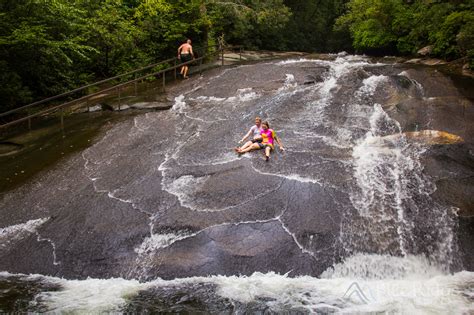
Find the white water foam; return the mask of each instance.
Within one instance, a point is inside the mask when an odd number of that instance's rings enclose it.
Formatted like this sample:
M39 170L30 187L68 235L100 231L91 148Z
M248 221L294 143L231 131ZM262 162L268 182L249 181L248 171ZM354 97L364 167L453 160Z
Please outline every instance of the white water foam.
M195 164L197 163L181 165L184 166L203 166L216 165L220 165L227 164L232 162L237 161L241 158L234 152L227 152L213 158L209 157L205 163L199 162L201 163ZM249 157L247 156L242 156L245 157Z
M128 297L136 295L139 290L147 288L147 284L140 284L137 280L109 279L105 280L99 279L75 280L67 280L50 277L45 277L45 279L55 284L59 284L63 290L52 292L43 292L37 295L31 304L37 304L46 305L49 312L79 314L110 312L118 312L127 302Z
M263 304L262 307L273 312L326 312L349 313L372 312L404 314L466 314L474 311L473 297L474 289L474 273L465 271L451 275L444 274L428 263L424 258L416 257L398 258L374 255L357 255L327 271L321 279L309 276L291 277L270 272L265 274L257 272L249 276L218 276L185 278L166 281L159 279L144 284L135 280L107 279L67 280L36 275L23 277L32 280L40 279L63 286L61 290L52 292L42 292L35 297L35 301L46 307L49 312L95 313L104 312L116 312L126 305L127 301L143 290L168 287L173 290L193 284L213 284L217 286L216 293L223 298L245 304L257 302ZM0 277L8 277L13 275L6 273L0 273ZM382 278L395 272L396 277ZM364 270L356 266L365 266ZM384 274L383 268L388 268Z
M329 71L327 78L321 83L316 85L318 93L318 96L309 101L307 107L307 113L314 121L314 123L322 126L331 131L332 136L321 135L321 139L328 145L339 148L345 148L352 147L352 131L339 125L335 127L332 118L326 116L326 110L332 102L336 92L340 89L339 80L356 69L360 69L365 66L370 66L368 62L360 58L352 59L338 57L335 61L331 62L325 61L319 61L320 64L328 67ZM383 80L383 77L374 76L369 78L364 81L360 91L355 94L356 98L360 98L365 93L370 92L376 88L377 84Z
M413 78L412 77L408 71L403 71L398 74L398 75L406 78L411 81L412 84L416 86L417 89L420 93L422 97L424 94L424 89L422 84Z
M319 60L314 60L303 58L299 58L297 59L293 59L283 60L276 63L276 65L280 65L278 66L284 65L300 63L309 62L319 62Z
M176 234L172 233L166 234L153 234L149 237L147 237L139 247L135 248L135 252L140 255L148 254L162 248L165 248L177 241L193 236L195 234L187 233L180 233Z
M195 98L190 98L190 100L198 101L201 103L218 103L216 104L224 103L247 102L255 99L261 96L260 95L260 94L256 92L251 88L243 88L237 90L237 95L235 96L231 96L226 98L211 96L199 96Z
M184 100L185 96L182 94L176 97L175 96L174 104L171 109L174 113L175 112L182 114L185 112L186 107L186 103Z
M242 88L244 89L239 89L237 90L238 96L237 96L239 101L241 102L245 102L253 100L261 96L257 93L251 88Z
M197 210L196 209L193 203L194 196L200 189L204 184L210 176L205 176L197 178L191 175L186 175L178 178L172 181L167 184L165 190L174 195L178 197L180 204L191 209Z
M34 220L30 220L24 223L14 225L2 228L0 228L0 249L4 249L11 244L20 240L32 234L36 234L39 227L49 220L49 218L41 218Z
M35 233L37 242L46 242L50 244L52 248L53 261L53 265L58 265L61 263L57 260L56 251L56 246L54 242L50 239L42 237L37 230L40 226L47 222L50 218L48 217L34 220L30 220L24 223L19 224L6 227L0 229L0 252L5 249L9 246Z
M285 91L293 89L297 87L297 83L295 79L293 74L286 74L285 77L284 85L277 90L277 94L282 92Z
M371 129L366 135L365 139L353 149L354 167L354 177L358 186L358 191L351 193L350 200L361 216L370 217L372 221L381 224L392 219L396 216L396 227L401 255L407 255L407 242L411 243L413 225L405 216L405 205L418 191L414 192L412 186L421 189L425 186L420 164L418 160L420 153L404 142L404 138L401 136L389 141L381 136L385 134L395 134L400 132L400 127L397 122L391 120L383 110L380 105L376 104L370 120Z
M359 253L347 258L343 262L336 264L321 274L321 278L332 279L341 278L345 278L365 280L386 280L390 279L407 280L427 279L438 276L443 275L443 268L432 263L425 257L419 256L409 255L405 257L398 257L387 255L365 254Z
M389 129L389 134L400 133L400 128L398 124L389 118L380 105L375 105L373 112L370 118L370 130L362 141L353 149L354 169L354 176L360 189L360 193L350 196L353 204L361 215L370 215L370 210L375 202L379 202L380 198L393 196L394 194L398 194L395 198L406 198L404 187L399 187L402 174L399 172L409 171L413 171L417 164L412 156L407 156L403 149L395 141L404 139L401 137L395 140L389 148L386 141L381 137Z
M386 252L393 253L394 247L390 245L394 240L398 241L399 253L404 256L418 252L420 240L414 233L416 225L423 224L431 226L430 235L426 237L432 245L430 252L430 260L441 264L448 270L456 264L456 242L454 228L456 224L452 208L440 205L430 196L435 191L436 187L424 173L421 158L426 149L422 144L412 143L407 142L398 123L390 118L380 105L375 104L370 119L370 130L353 149L354 175L356 186L350 194L350 199L353 205L371 228L367 230L364 226L357 227L365 230L359 232L380 242L385 242L384 247L391 246ZM421 222L416 221L421 211L427 211L429 208L430 215ZM350 247L354 247L354 241L343 242ZM355 246L359 246L366 247L362 243Z
M322 186L323 186L321 180L316 178L306 177L302 176L298 174L291 174L287 175L279 173L271 173L262 171L253 167L253 169L257 172L262 175L268 175L280 177L288 180L292 180L297 181L303 183L307 183L318 184Z
M360 98L366 95L370 95L371 96L375 91L379 84L388 81L388 77L384 75L373 75L368 78L364 79L362 83L362 87L357 91L356 95Z
M220 103L225 101L226 99L227 98L222 98L211 96L210 97L206 96L199 96L196 98L191 98L191 100L196 100L205 103L209 102L216 103Z
M464 283L474 281L472 273L463 272L452 276L443 276L415 281L409 280L380 281L376 280L369 281L346 278L328 279L319 279L307 277L290 278L275 274L262 274L256 273L249 277L223 277L215 279L219 286L218 293L222 296L244 303L249 303L256 300L267 300L266 304L273 312L287 312L293 310L312 313L316 312L357 313L371 313L430 314L463 313L473 309L468 299L463 296L467 290L463 288Z

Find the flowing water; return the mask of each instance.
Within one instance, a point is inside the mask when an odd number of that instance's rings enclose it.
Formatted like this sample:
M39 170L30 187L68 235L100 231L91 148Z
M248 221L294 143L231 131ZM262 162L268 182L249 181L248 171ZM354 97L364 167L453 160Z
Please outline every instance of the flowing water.
M468 140L473 132L460 122L452 130L434 105L449 100L451 107L473 105L451 86L447 87L442 75L430 69L418 69L357 56L338 55L329 60L296 59L266 62L214 70L189 80L168 93L175 97L172 111L147 113L116 124L95 144L29 183L2 197L2 226L0 232L0 303L0 311L102 312L279 313L374 313L437 314L474 312L474 278L472 256L466 255L472 248L459 238L458 206L438 196L437 174L430 174L426 167L437 152L428 141L414 141L404 132L443 128ZM275 150L267 163L259 151L237 157L233 148L257 115L267 119L283 141L285 151ZM461 170L453 168L441 175L456 181L458 174L474 174L473 151L468 142L457 147L469 162ZM437 75L444 92L420 79Z

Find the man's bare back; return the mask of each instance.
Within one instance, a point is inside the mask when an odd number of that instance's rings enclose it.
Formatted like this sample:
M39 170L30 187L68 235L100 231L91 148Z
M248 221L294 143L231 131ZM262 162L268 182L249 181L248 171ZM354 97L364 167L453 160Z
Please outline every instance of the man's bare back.
M186 42L181 45L178 49L178 59L179 59L184 63L182 67L181 68L180 74L183 75L183 78L188 79L187 75L189 68L187 63L194 59L194 56L191 44L191 40L189 38Z
M191 41L189 40L187 40L187 42L182 44L178 49L178 54L189 54L193 55L192 47L191 45Z

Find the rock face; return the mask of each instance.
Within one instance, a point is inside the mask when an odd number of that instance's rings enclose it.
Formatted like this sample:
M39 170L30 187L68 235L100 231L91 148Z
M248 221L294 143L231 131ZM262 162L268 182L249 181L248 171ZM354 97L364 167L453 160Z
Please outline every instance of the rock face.
M474 73L471 68L470 70L469 64L464 64L462 68L462 74L466 76L470 76L468 77L474 78Z
M422 56L426 56L430 55L433 49L433 47L431 44L430 46L426 46L417 51L417 54Z
M459 136L442 131L434 130L423 130L421 131L407 132L386 136L381 139L392 141L399 138L404 137L409 141L421 143L428 145L445 145L460 144L465 141Z
M442 131L432 130L425 130L417 132L406 132L405 135L410 139L421 142L431 145L446 145L463 143L465 141L459 136Z
M0 142L0 156L4 156L14 154L18 152L23 149L23 146L20 144L12 142L6 141L2 141L4 142Z
M211 70L167 90L173 101L172 110L147 112L116 124L93 145L25 185L2 196L0 210L1 224L0 271L38 273L74 278L99 277L123 277L144 280L217 274L232 275L274 271L291 275L318 275L346 257L359 253L371 253L396 256L421 255L450 271L473 268L472 222L467 220L472 209L474 112L471 100L463 96L450 79L434 68L375 62L358 56L340 55L327 60L293 59ZM284 143L285 151L275 148L268 163L260 150L239 157L232 149L252 125L255 115L267 120Z
M135 103L130 105L131 108L138 109L149 109L162 110L166 110L171 109L171 108L173 104L172 102L138 102L140 103Z
M406 63L413 64L420 64L427 65L431 66L438 65L446 64L446 62L440 59L428 58L416 58L406 61Z

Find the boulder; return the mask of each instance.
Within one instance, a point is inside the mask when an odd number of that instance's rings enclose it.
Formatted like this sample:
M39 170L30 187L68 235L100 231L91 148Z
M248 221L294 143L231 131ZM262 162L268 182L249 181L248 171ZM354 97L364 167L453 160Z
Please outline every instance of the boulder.
M324 79L321 75L317 74L319 75L307 75L304 80L303 84L306 85L314 84L316 83L323 82L324 80Z
M414 58L405 62L405 63L418 64L428 65L430 66L437 65L446 64L446 62L440 59L430 58Z
M434 130L421 130L423 131L407 132L404 133L407 138L414 141L423 143L431 145L443 145L458 144L464 142L463 138L457 135L442 131Z
M25 147L21 144L20 144L8 141L1 141L0 144L0 157L9 155L14 154L22 150Z
M421 56L427 56L431 54L433 49L433 46L431 45L427 46L426 46L417 51L417 54Z
M431 66L433 65L437 65L446 64L447 62L443 60L439 59L430 58L428 59L423 59L421 62L422 64Z
M474 78L474 71L471 70L469 64L467 63L463 65L462 70L462 74L466 76L468 76Z
M421 58L414 58L409 60L408 60L404 63L417 64L421 62Z
M435 130L420 130L422 131L406 132L379 137L374 137L372 141L375 145L377 143L380 145L390 145L394 141L398 139L402 136L405 136L408 141L426 144L427 145L452 145L464 143L464 139L457 135L452 134L447 132ZM379 141L382 140L382 142Z
M172 107L172 103L168 102L140 102L138 103L132 104L131 103L130 108L137 109L148 109L165 110L169 109Z

